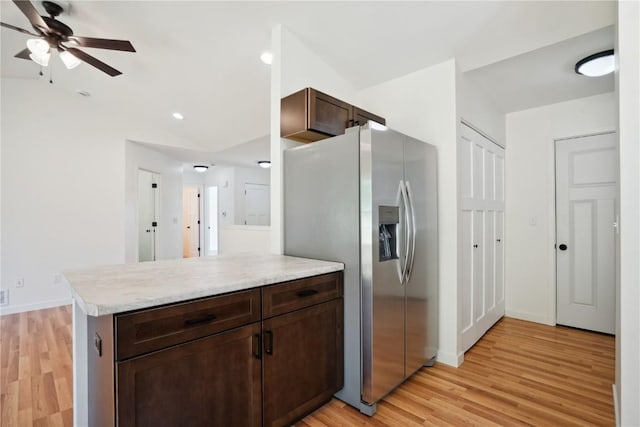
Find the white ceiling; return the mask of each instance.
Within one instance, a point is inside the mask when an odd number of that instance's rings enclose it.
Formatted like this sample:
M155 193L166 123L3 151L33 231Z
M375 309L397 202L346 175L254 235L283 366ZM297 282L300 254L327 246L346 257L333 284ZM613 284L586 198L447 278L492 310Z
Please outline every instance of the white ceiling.
M304 41L357 88L367 87L455 57L462 71L470 71L474 78L496 96L498 105L508 109L545 102L542 90L552 93L562 86L565 96L577 97L589 95L591 81L568 89L567 78L578 78L568 67L575 59L575 52L565 56L562 51L574 45L565 41L612 25L615 21L615 1L538 1L306 2L118 1L74 1L64 4L69 11L57 18L72 27L76 35L131 40L137 51L133 53L88 49L84 50L122 71L123 75L112 78L85 64L73 70L65 70L56 57L51 59L54 84L68 91L85 90L91 93L92 100L190 139L204 151L217 151L260 138L269 132L269 67L259 61L259 54L270 47L271 28L280 23ZM32 79L37 85L39 67L31 62L11 57L25 47L26 35L3 28L1 32L1 74L4 85L12 79ZM545 61L563 61L541 65L546 71L538 76L549 84L527 84L522 67L529 66L528 51ZM29 23L12 2L0 1L0 15L3 22L29 29ZM518 100L500 100L499 89L518 96ZM184 121L176 122L170 116L176 110L186 116ZM592 53L586 38L580 49ZM592 41L599 46L603 37L595 37ZM543 55L548 46L554 54Z

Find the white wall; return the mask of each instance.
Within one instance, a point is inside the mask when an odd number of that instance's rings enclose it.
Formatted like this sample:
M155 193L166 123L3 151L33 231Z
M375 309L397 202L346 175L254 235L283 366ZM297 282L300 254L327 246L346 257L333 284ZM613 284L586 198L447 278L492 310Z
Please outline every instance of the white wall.
M232 225L234 221L234 172L233 167L220 167L216 166L211 172L207 172L205 179L205 186L218 186L218 223L220 227L227 225Z
M126 168L125 173L125 262L130 263L138 262L138 170L142 169L160 175L159 192L160 204L160 211L158 215L158 226L156 230L156 236L157 260L182 258L182 191L183 179L181 162L173 159L160 152L148 148L134 142L127 141L125 147Z
M270 252L270 246L271 234L269 226L226 225L220 228L219 239L219 254L228 254L248 252L253 252L266 253Z
M461 360L458 336L457 303L457 225L456 127L457 116L456 107L456 67L454 59L446 62L364 90L359 93L356 104L386 118L389 127L436 146L438 151L439 231L439 273L440 283L439 306L439 345L438 360L457 367Z
M505 227L506 265L506 312L507 316L553 325L555 321L555 190L554 140L559 139L615 130L617 122L614 93L609 93L507 114L506 119L506 133L508 144L506 151L506 223Z
M616 47L619 59L619 70L617 74L617 84L619 99L620 178L621 258L620 267L619 312L616 355L616 392L619 405L617 413L619 425L627 426L640 425L640 263L640 129L640 3L636 1L619 1L618 6L618 39Z
M459 120L463 120L470 125L483 133L495 142L504 147L506 146L506 138L505 115L491 100L487 93L481 88L476 85L463 73L456 67L456 104Z
M282 194L282 151L298 143L280 138L280 99L305 87L311 87L353 104L357 94L352 85L286 28L279 25L272 30L272 52L274 56L274 60L271 66L271 95L270 99L271 117L271 149L270 156L272 165L270 181L271 189L271 251L275 253L283 253Z
M2 241L2 288L10 289L10 305L2 309L3 313L35 309L69 302L70 294L63 285L54 284L54 277L66 269L125 262L125 139L130 139L188 146L187 142L162 129L144 125L129 117L121 117L117 111L105 111L98 106L100 100L82 97L39 80L1 79L1 89L2 199L1 203ZM25 278L24 288L15 288L16 278Z
M245 220L245 196L244 192L246 183L257 184L270 185L270 171L259 167L235 167L234 170L234 224L239 225L243 225Z

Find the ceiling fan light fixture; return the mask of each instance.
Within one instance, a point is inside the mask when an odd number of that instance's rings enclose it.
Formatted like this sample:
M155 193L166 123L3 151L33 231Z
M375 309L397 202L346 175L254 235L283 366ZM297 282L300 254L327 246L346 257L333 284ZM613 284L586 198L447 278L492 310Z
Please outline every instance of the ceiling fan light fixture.
M271 162L268 160L262 160L257 162L258 166L259 166L262 168L270 168L271 166Z
M198 172L203 173L207 171L208 170L208 166L206 165L194 165L194 169Z
M51 54L47 52L40 54L33 53L29 54L29 58L33 61L39 65L43 67L47 67L48 65Z
M575 73L591 77L598 77L606 75L614 71L615 69L614 51L612 48L611 50L603 51L586 57L576 63L575 68Z
M80 65L81 61L81 60L76 57L68 51L64 51L60 52L60 58L64 64L67 69L72 69Z
M50 51L50 47L48 42L42 39L38 38L31 38L33 39L28 39L26 43L27 47L32 54L38 55L42 55Z

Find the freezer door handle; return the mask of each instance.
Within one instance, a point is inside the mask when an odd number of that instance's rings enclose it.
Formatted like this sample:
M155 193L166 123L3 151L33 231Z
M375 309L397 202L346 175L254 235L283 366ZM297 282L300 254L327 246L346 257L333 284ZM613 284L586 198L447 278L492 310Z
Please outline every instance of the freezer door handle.
M407 259L408 259L406 273L406 281L408 285L413 269L415 258L416 234L416 228L415 211L413 203L413 197L409 181L406 181L405 188L407 195L408 209L410 221L409 231L410 241L410 245L408 245L410 252L408 252Z
M409 207L405 183L401 179L399 186L399 191L402 201L402 208L405 216L400 215L400 220L404 235L404 240L403 244L404 248L404 252L401 256L402 262L400 277L401 285L405 285L408 279L407 273L409 262L410 238L410 222Z

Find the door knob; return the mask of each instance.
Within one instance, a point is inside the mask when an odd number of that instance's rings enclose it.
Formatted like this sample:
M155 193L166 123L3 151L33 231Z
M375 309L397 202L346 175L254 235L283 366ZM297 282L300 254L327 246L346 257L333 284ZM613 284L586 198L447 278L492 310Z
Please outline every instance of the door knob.
M187 226L187 229L190 229L190 226Z
M558 248L562 251L564 251L568 248L566 244L560 244Z

